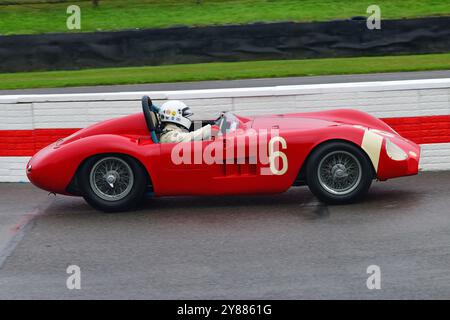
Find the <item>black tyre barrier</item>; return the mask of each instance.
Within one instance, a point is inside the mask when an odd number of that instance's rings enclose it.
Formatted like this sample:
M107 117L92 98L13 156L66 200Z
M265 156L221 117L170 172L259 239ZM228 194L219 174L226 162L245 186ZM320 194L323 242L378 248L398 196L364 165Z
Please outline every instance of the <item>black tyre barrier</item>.
M0 36L0 72L36 71L41 70L64 70L97 67L122 66L132 66L231 61L283 59L365 56L403 54L438 53L450 51L450 17L390 20L382 20L380 30L368 30L365 20L355 19L310 23L291 23L293 22L205 27L180 27L156 29L109 32Z

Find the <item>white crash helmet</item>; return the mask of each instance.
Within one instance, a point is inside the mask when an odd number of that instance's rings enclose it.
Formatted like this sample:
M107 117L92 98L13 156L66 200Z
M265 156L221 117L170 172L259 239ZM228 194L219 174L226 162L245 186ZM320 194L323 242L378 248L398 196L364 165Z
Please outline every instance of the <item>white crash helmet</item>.
M190 126L191 128L192 121L188 118L193 115L193 111L181 101L176 100L172 100L164 103L159 109L159 113L161 120L161 122L166 123L168 122L173 123L180 125L189 130Z

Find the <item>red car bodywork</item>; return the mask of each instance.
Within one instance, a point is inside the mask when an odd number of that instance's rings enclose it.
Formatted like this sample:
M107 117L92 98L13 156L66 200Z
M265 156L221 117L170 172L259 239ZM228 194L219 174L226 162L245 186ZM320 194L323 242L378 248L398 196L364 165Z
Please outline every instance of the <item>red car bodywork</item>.
M377 159L371 158L377 178L381 180L403 176L417 174L420 154L420 149L418 145L401 137L385 123L363 112L347 109L329 111L239 118L242 123L240 129L210 141L199 142L205 147L212 143L223 144L226 156L229 153L223 139L236 139L255 131L277 129L287 143L287 147L283 150L289 162L287 172L281 175L260 175L260 170L269 165L244 163L240 164L235 152L231 164L174 164L171 160L171 153L176 144L168 144L152 143L143 114L136 114L102 122L81 130L70 136L52 144L35 154L27 166L27 174L30 181L42 189L61 194L78 195L76 188L72 188L77 170L82 162L88 158L100 154L126 154L138 160L147 170L155 196L181 195L209 195L273 193L283 192L295 184L301 184L304 178L303 165L314 148L323 143L334 140L347 141L364 149L364 141L366 133L373 132L382 139ZM388 139L403 150L408 155L404 160L393 160L385 150ZM194 142L184 142L189 145Z

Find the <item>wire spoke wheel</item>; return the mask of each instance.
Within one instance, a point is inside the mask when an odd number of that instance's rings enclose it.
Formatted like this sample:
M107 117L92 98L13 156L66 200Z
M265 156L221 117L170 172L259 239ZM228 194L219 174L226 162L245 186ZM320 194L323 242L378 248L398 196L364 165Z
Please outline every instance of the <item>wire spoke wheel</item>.
M354 155L346 151L333 151L322 158L318 166L317 171L318 179L321 186L327 191L335 195L346 195L357 189L362 177L362 170L360 162Z
M126 197L131 191L134 181L134 176L133 171L127 162L117 157L107 157L101 159L95 163L90 172L89 182L91 188L96 195L102 199L108 201L117 201Z

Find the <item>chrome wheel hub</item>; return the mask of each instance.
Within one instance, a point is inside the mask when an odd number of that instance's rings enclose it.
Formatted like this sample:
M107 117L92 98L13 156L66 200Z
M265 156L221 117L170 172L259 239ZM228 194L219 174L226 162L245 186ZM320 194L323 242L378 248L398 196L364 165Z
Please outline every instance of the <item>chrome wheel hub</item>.
M352 154L345 151L334 151L327 155L320 161L317 172L320 185L327 191L336 195L345 195L350 193L358 187L362 177L362 171L360 161Z
M116 157L108 157L100 160L94 165L90 173L90 185L95 194L102 199L108 201L117 201L122 199L130 193L134 182L134 177L133 172L129 165L123 159Z
M105 178L107 182L110 186L112 188L114 188L114 185L117 180L119 176L116 171L110 171L112 172L108 172L105 176Z
M342 178L348 176L347 170L345 166L341 164L337 164L333 166L331 172L332 170L333 179Z

